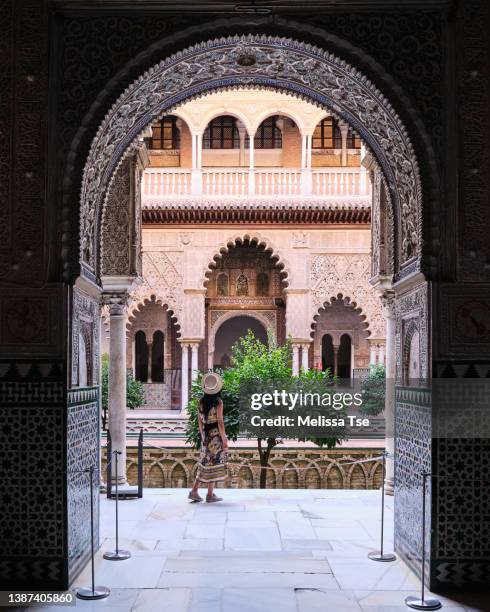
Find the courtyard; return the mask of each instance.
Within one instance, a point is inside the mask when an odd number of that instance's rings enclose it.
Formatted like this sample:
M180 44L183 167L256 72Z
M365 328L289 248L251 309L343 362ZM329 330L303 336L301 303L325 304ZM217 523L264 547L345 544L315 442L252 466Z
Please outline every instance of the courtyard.
M112 593L107 599L93 602L77 601L78 609L128 611L217 612L262 612L275 610L285 612L365 611L369 612L405 610L404 597L419 592L420 582L402 560L391 563L377 563L366 558L370 551L379 549L380 521L380 491L353 490L269 490L225 489L217 492L225 499L219 504L189 503L184 489L145 489L143 499L119 502L120 548L131 550L132 558L118 563L102 559L103 552L115 549L114 501L100 497L101 546L96 557L96 583L109 587ZM393 498L386 498L386 552L393 551ZM468 607L446 597L439 597L447 611L484 610L483 606ZM74 582L74 588L90 583L90 564Z

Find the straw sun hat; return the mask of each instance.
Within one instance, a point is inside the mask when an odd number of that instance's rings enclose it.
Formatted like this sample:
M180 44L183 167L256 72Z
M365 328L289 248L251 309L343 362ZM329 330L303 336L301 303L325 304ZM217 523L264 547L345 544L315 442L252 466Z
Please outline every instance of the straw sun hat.
M202 382L202 388L205 394L216 394L222 389L223 385L223 381L220 375L213 372L209 372L203 375Z

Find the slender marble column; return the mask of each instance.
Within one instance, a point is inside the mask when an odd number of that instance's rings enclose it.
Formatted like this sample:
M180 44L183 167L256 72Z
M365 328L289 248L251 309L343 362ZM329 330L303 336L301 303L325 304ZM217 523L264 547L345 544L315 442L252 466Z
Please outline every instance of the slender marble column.
M181 410L183 414L186 411L188 403L189 395L189 377L188 379L189 369L188 354L189 344L185 342L181 342L182 356L181 386Z
M395 402L395 387L396 367L395 344L395 335L396 327L394 309L394 298L391 292L386 292L383 300L385 305L386 325L386 346L385 361L386 383L385 408L385 427L386 431L385 444L385 450L389 454L386 463L385 492L389 495L394 495L394 469L395 465L394 458L395 449L394 438Z
M373 344L371 344L370 347L370 366L372 366L376 365L376 351L377 353L376 346Z
M255 181L254 158L254 141L255 133L253 134L249 134L249 169L248 192L249 196L255 195L256 189Z
M348 159L347 158L347 141L349 126L343 122L339 122L339 127L341 134L342 143L341 158L341 164L343 167L347 166Z
M301 366L304 371L307 371L309 368L309 343L303 343L302 346L302 359Z
M192 159L191 182L191 195L202 195L202 134L191 134L192 150Z
M152 382L152 352L153 342L149 342L147 343L148 349L148 359L147 378L147 382L150 383Z
M337 346L333 345L334 361L333 375L336 376L338 375L338 354L339 346Z
M297 376L299 373L299 344L293 343L292 346L292 372L293 376Z
M112 444L112 451L116 450L121 453L118 457L118 484L126 484L126 352L126 303L124 298L113 298L109 305L110 319L109 375L108 403L109 407L109 428ZM112 477L115 483L115 467L113 462Z
M191 381L194 382L197 378L199 373L198 366L198 351L199 343L193 343L189 346L191 346Z

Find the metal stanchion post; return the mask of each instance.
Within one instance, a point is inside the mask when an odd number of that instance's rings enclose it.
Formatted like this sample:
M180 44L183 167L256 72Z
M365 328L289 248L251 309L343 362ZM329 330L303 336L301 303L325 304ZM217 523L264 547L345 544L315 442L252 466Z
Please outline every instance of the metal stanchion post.
M115 514L116 522L115 520L116 532L116 547L115 551L109 551L103 554L103 558L107 560L123 560L127 559L131 557L131 553L126 550L119 550L118 527L118 457L121 453L121 451L114 450L113 453L115 461Z
M95 578L94 557L95 553L94 546L94 519L93 496L94 482L93 484L94 476L94 467L92 467L88 470L90 475L90 497L91 531L91 587L82 587L77 590L76 594L78 598L86 600L96 600L108 597L110 593L110 588L103 586L95 586Z
M438 599L431 597L425 599L425 560L426 552L425 547L426 525L426 485L427 479L432 474L423 472L422 476L423 485L422 496L422 566L421 589L421 594L420 598L415 596L408 596L405 600L405 604L412 609L421 610L437 610L443 607Z
M386 457L387 453L383 451L382 460L382 493L381 497L382 499L381 522L381 534L380 551L372 552L367 555L371 560L381 562L391 562L397 559L396 555L392 553L384 553L384 521L385 499L385 485L386 463Z

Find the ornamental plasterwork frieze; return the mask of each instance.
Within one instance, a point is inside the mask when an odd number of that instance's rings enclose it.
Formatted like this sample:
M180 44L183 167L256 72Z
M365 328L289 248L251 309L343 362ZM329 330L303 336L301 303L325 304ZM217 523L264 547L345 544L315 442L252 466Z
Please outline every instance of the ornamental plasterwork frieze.
M132 311L139 304L154 296L156 300L167 306L172 311L179 321L182 319L182 306L184 301L182 269L183 263L183 254L179 252L145 251L142 256L142 283L137 286L130 296L130 306Z
M384 338L386 333L385 318L381 301L376 292L369 283L371 272L371 258L369 253L364 254L346 255L323 254L313 255L311 262L311 287L313 316L327 303L341 295L344 299L347 298L361 310L366 319L371 338Z
M98 265L95 246L98 240L96 221L111 178L121 159L121 151L127 151L152 119L192 96L220 86L247 85L278 87L317 101L353 125L373 151L381 166L390 186L400 228L398 266L420 256L421 242L421 193L419 171L413 148L403 124L389 102L365 76L339 58L310 45L283 38L249 35L224 38L200 44L178 53L155 66L130 85L113 106L100 126L91 148L85 168L81 193L81 260L95 270ZM240 61L245 55L249 61Z

